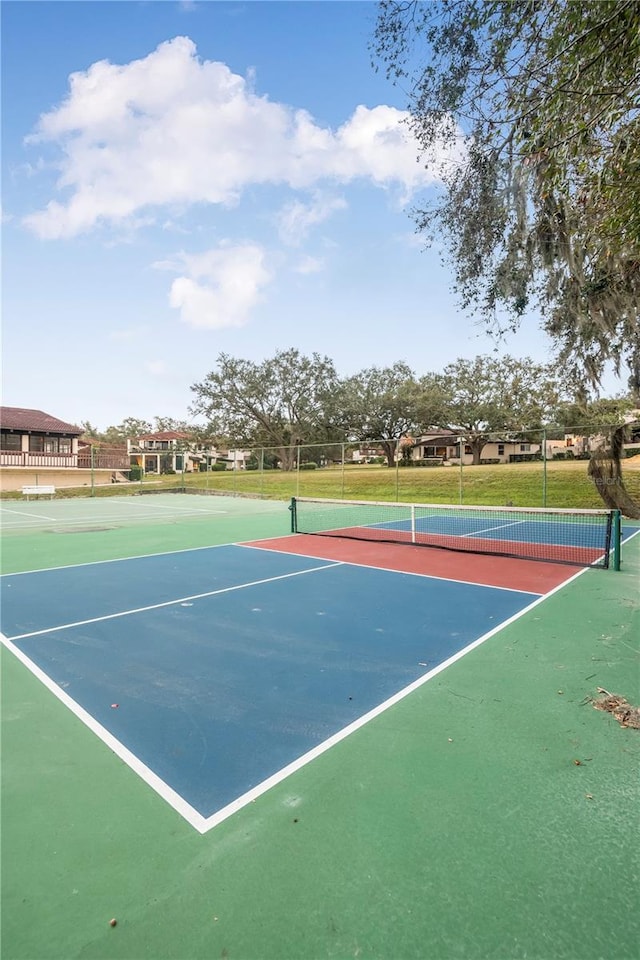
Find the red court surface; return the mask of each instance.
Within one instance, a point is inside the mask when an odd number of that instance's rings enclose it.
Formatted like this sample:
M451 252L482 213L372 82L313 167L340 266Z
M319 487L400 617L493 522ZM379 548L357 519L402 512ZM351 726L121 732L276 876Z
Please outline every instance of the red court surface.
M578 573L583 567L550 562L525 560L489 555L468 554L405 544L393 544L300 534L295 534L287 537L249 542L244 545L264 549L275 550L307 556L404 572L541 594L546 594Z

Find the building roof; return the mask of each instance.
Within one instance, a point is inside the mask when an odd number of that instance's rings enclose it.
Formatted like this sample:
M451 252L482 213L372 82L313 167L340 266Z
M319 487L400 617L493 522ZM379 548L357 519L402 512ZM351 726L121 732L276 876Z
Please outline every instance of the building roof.
M26 432L35 432L52 433L78 436L83 433L82 428L58 419L40 410L25 408L6 407L2 406L0 410L0 424L2 429Z
M191 435L187 433L178 431L164 431L160 432L140 435L135 439L142 440L158 440L162 441L166 440L191 439Z
M431 430L416 437L414 443L423 443L426 441L437 439L450 439L454 438L457 439L460 434L448 428L432 428Z
M127 446L125 441L109 441L102 440L92 437L83 436L78 439L79 448L90 447L103 448L115 451L127 451Z

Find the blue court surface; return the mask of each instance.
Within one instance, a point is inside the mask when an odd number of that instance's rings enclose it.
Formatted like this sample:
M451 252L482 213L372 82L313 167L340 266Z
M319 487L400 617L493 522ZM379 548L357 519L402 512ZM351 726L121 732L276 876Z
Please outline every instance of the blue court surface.
M117 741L204 822L336 735L537 600L538 594L440 579L233 545L3 576L2 631L12 646L46 675L50 682L83 710L111 746Z

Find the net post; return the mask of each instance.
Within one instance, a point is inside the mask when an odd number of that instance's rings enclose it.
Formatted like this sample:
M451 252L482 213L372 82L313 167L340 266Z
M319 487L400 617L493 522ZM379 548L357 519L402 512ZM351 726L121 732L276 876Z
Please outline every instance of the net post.
M297 533L297 525L296 502L296 497L291 497L289 508L288 508L291 514L291 533Z
M619 571L621 567L621 511L618 509L613 511L613 528L612 532L613 542L613 567L614 571Z
M395 490L395 499L397 503L399 500L399 469L400 461L399 457L400 453L400 437L396 441L395 457L396 461L395 482L396 489Z
M542 490L542 506L547 507L547 453L546 432L546 428L542 432L542 453L543 467Z

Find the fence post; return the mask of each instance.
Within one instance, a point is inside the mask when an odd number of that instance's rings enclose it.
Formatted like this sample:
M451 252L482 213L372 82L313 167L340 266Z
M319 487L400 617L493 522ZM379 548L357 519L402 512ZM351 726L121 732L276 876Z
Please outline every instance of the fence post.
M543 479L542 502L543 507L547 507L547 460L546 437L546 429L543 429L542 433L543 461Z
M345 445L343 442L341 445L341 498L344 499L345 487Z
M396 449L395 453L396 461L396 493L395 498L396 502L399 502L399 466L400 460L399 456L400 448L400 438L396 442Z
M464 450L463 437L458 437L459 447L460 466L459 477L459 502L461 506L463 503L463 456Z
M93 444L90 444L90 459L91 481L91 496L95 498L95 448Z
M299 496L300 492L300 446L298 445L296 449L296 469L297 473L296 482L296 496Z
M264 496L264 448L260 448L259 470L260 472L260 497L263 498Z

